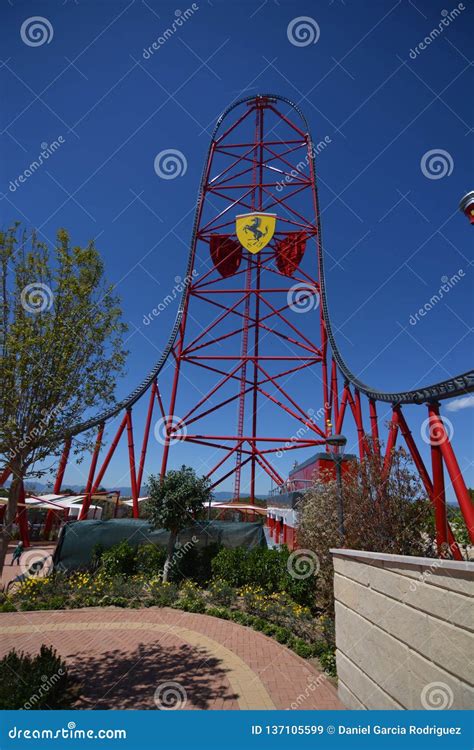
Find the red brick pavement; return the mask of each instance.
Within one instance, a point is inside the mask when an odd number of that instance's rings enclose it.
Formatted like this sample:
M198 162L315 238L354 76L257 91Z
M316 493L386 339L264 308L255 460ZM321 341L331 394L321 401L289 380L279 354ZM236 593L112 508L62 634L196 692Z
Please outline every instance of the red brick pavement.
M167 608L151 608L138 610L111 608L93 608L84 610L16 613L0 613L0 656L13 649L35 653L43 643L53 646L66 659L71 673L82 687L76 708L131 709L177 708L190 709L336 709L343 708L331 683L310 664L277 642L249 628L205 615L191 614Z

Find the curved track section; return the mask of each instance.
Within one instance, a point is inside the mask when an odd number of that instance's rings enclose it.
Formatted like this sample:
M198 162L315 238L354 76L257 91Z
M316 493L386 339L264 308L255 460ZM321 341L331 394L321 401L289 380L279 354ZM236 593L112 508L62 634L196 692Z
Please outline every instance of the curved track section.
M332 329L326 293L320 220L318 210L319 262L319 273L322 311L329 341L334 358L345 379L370 399L395 404L418 404L430 401L435 401L462 395L474 391L474 370L454 376L450 379L431 384L415 390L392 392L378 390L362 382L349 368L340 352ZM79 424L70 431L68 435L73 436L97 426L120 413L123 409L129 409L140 399L160 373L170 354L180 329L187 290L183 291L175 321L169 338L161 356L144 380L126 397L109 409L90 419ZM212 134L207 156L209 156L218 131L223 121L236 107L255 99L255 95L239 99L224 110L218 119ZM313 145L307 120L297 105L285 97L272 94L261 94L266 98L284 103L291 107L301 118L311 146ZM199 212L203 198L205 177L205 167L204 167L200 183L190 247L193 246L196 236ZM191 272L192 254L190 249L186 269L186 277Z

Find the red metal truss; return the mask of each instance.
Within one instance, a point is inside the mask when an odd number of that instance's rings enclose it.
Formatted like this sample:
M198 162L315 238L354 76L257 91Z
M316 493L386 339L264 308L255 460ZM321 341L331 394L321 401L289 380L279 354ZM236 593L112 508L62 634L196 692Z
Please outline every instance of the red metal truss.
M319 335L317 340L302 329L300 316L291 308L294 287L307 297L307 305L319 296L318 262L312 183L309 166L312 157L308 135L274 107L271 100L254 99L240 118L212 143L203 188L203 201L192 250L191 283L188 288L179 335L174 347L175 366L161 471L163 476L167 469L170 450L179 431L179 441L211 443L217 452L222 447L227 453L206 472L216 485L234 475L234 497L241 496L241 469L249 464L250 473L246 489L252 502L255 498L257 468L276 478L280 474L264 454L278 451L271 444L275 439L268 429L260 426L259 416L262 400L274 406L274 423L278 424L280 413L290 418L285 429L289 437L303 425L308 432L300 447L325 445L327 426L314 424L301 400L300 377L304 370L318 368L325 389L327 373L321 370L326 343L320 311L314 310L312 329ZM209 262L209 245L217 233L236 240L236 216L248 212L276 213L276 227L271 241L256 256L244 249L245 265L230 278L224 277ZM306 257L292 277L281 272L281 242L296 230L307 240ZM216 375L205 392L184 408L181 393L196 366ZM203 420L232 404L236 404L235 431L229 430L228 418L223 417L220 433L205 426ZM233 467L216 476L228 459L235 461ZM244 123L250 126L244 137L237 139ZM283 122L284 128L277 139L275 134ZM206 321L201 325L190 325L190 321ZM287 437L276 440L280 444L289 441ZM307 193L306 206L303 193Z

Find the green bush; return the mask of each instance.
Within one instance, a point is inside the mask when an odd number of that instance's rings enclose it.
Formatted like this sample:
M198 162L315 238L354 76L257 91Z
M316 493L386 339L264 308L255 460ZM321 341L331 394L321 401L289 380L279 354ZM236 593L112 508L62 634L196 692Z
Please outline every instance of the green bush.
M234 587L242 587L246 585L258 585L267 593L284 592L297 603L306 606L314 606L315 590L315 575L299 580L290 575L288 568L289 551L286 547L276 550L272 549L258 548L247 550L240 548L231 549L223 548L212 561L212 571L214 576Z
M166 556L166 552L165 549L153 544L145 544L139 546L136 555L136 571L146 576L155 576L162 573Z
M188 580L185 581L180 590L177 606L187 612L202 613L207 609L202 591L194 581Z
M163 582L160 578L152 581L145 587L150 595L149 604L159 606L171 606L176 602L178 595L178 590L176 585L170 582Z
M222 619L226 620L231 619L231 614L227 608L223 607L211 606L206 609L206 614Z
M185 579L190 579L198 583L199 585L204 586L211 580L213 573L212 566L212 562L221 549L220 544L212 543L203 547L193 546L186 550L184 545L176 548L171 570L171 577L174 581L179 582ZM180 550L184 552L180 556Z
M297 637L292 637L288 644L291 649L301 657L306 659L314 655L313 645L308 643L301 639Z
M68 692L69 682L66 665L52 648L42 645L38 655L32 656L12 650L0 660L0 710L60 709L68 708L72 704L72 699Z
M133 575L136 571L137 561L136 562L137 553L136 548L132 547L126 540L122 540L121 542L102 553L101 558L101 568L105 574L111 577L115 577L120 576L125 577Z
M231 604L236 597L235 590L227 582L220 579L216 579L210 582L209 590L212 601L220 605L227 606Z

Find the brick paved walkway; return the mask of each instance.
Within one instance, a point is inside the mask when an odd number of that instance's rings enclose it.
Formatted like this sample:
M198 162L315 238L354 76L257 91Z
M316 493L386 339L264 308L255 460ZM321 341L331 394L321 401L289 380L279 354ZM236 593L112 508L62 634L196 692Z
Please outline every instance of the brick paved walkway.
M153 608L137 610L112 608L93 608L81 610L0 614L0 656L12 648L35 653L43 643L53 646L67 661L71 673L83 687L76 708L117 709L162 709L171 708L194 709L342 709L334 688L324 676L297 655L275 641L246 627L205 615L191 614L167 608Z

